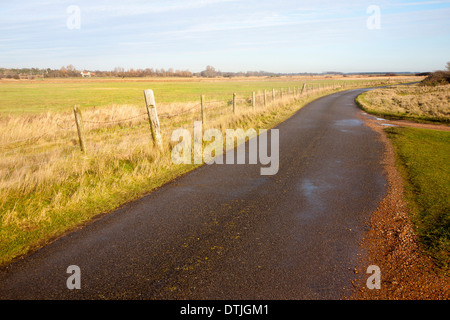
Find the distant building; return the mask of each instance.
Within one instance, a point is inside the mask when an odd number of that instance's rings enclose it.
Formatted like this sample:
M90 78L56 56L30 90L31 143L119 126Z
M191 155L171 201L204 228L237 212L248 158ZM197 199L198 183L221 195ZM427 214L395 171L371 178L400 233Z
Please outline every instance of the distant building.
M95 76L96 74L92 72L87 72L83 71L80 73L82 76L83 77L88 77Z

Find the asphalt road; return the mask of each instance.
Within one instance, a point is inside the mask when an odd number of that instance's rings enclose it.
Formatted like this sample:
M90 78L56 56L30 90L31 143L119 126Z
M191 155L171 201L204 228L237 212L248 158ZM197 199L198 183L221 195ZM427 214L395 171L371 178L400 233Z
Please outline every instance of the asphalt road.
M358 116L361 112L354 103L355 97L365 90L351 90L324 97L309 104L279 126L279 172L275 175L262 176L260 172L261 164L206 165L162 187L149 195L118 210L12 264L0 273L0 299L340 299L350 292L353 270L364 252L359 245L365 229L365 222L385 193L386 188L381 163L383 147L376 135ZM81 289L68 290L66 283L69 276L67 269L71 264L80 267Z

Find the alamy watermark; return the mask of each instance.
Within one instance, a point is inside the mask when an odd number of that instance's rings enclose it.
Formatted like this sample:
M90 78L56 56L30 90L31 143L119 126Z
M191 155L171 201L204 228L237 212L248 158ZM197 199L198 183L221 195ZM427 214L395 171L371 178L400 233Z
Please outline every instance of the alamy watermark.
M376 5L369 5L366 11L368 15L369 13L370 15L366 21L366 25L369 30L374 30L381 29L381 11L380 6Z
M71 265L67 268L66 273L71 274L68 278L67 277L66 284L67 288L71 290L76 289L81 289L81 270L79 266L75 265Z
M81 27L81 10L79 6L75 5L71 5L67 7L66 12L69 16L68 16L66 21L66 25L69 30L80 29Z
M367 288L372 290L375 289L381 289L381 271L379 267L375 265L370 265L367 269L366 274L371 274L368 278L366 282L366 284Z
M257 164L261 164L260 175L275 175L279 169L279 133L278 129L270 129L270 156L269 151L268 133L266 129L259 129L259 133L254 129L249 129L245 131L242 129L226 129L225 136L220 129L208 129L203 132L202 121L194 121L194 137L189 130L180 128L173 131L171 137L171 142L180 142L172 148L171 157L174 164L200 164L204 163L209 164L224 164L224 158L227 164L246 164L245 142L247 137L249 139L248 144L249 148L248 157L248 164ZM235 160L234 146L237 141L237 156ZM210 142L205 147L203 142ZM226 153L224 157L224 144Z

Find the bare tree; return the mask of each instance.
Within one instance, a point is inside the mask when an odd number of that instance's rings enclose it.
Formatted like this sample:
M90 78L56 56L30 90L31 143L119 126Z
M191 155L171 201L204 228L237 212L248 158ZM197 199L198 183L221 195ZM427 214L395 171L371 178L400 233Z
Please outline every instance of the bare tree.
M450 71L450 61L448 61L446 65L447 70Z
M67 67L66 65L66 70L71 72L75 72L77 71L75 67L71 64L70 63Z
M206 77L213 77L217 76L217 72L214 67L210 66L211 65L208 65L205 70L201 72L201 76Z

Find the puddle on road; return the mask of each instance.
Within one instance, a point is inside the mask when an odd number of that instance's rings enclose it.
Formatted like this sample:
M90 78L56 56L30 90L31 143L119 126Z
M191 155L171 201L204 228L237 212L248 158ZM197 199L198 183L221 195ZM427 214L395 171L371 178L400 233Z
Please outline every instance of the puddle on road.
M362 121L361 121L357 119L346 119L342 120L337 120L335 121L335 125L342 126L358 126L362 125Z
M306 181L302 182L302 186L301 186L305 196L309 198L310 197L311 197L313 193L317 188L318 190L318 186L316 186L313 184L312 184L310 180L304 180Z
M380 124L384 126L397 127L397 125L385 123L382 123L384 124Z
M304 222L309 220L313 220L323 216L324 213L328 211L327 208L327 204L324 197L324 193L328 192L329 190L333 188L331 185L325 182L315 183L308 179L304 179L298 186L299 190L305 199L306 201L305 206L301 207L297 212L297 217L299 220Z

